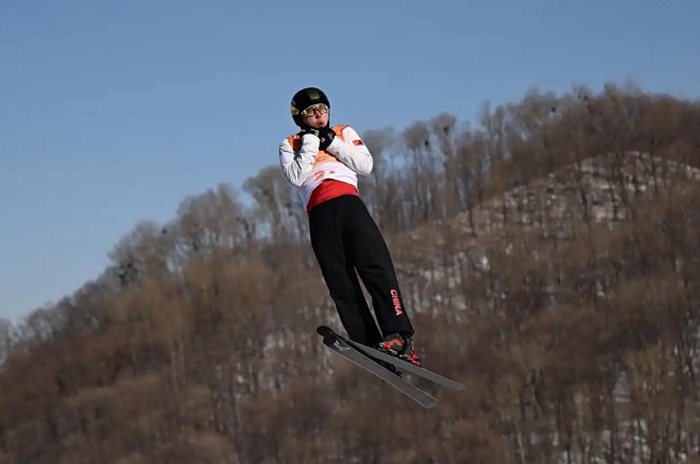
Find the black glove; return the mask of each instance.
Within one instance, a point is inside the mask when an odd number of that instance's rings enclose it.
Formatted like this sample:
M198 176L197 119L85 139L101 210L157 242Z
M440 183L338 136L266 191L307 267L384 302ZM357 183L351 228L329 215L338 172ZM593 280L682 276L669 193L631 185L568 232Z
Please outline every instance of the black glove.
M325 151L333 141L336 135L334 131L330 127L326 127L319 130L319 134L320 142L319 149Z
M302 139L304 135L310 134L320 138L320 130L316 129L310 127L306 127L308 128L305 128L299 132L299 134Z

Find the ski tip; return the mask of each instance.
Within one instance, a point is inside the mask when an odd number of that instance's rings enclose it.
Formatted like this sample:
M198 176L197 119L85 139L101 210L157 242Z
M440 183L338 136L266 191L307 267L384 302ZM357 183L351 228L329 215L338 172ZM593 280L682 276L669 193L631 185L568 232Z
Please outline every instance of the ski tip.
M332 329L330 327L323 325L317 327L316 332L320 335L325 337L334 333Z

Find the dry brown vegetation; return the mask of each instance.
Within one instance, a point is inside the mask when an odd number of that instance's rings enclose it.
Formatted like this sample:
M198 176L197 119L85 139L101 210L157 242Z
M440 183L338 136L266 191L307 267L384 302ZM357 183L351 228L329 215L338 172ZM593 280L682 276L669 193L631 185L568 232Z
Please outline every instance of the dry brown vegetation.
M426 411L375 378L325 351L313 329L320 323L339 325L306 238L306 216L276 165L262 171L242 187L255 201L247 207L236 189L223 185L184 201L171 224L140 223L115 246L106 272L54 306L36 311L18 327L0 330L0 437L0 462L9 464L292 463L700 463L698 328L700 321L700 195L695 168L700 166L700 104L610 84L598 93L580 87L562 96L531 91L520 102L482 111L476 124L462 124L447 114L413 125L400 134L388 129L363 134L378 160L374 177L362 180L361 190L390 243L413 314L419 351L427 366L467 384L467 390L455 394L418 381L442 401L436 409Z

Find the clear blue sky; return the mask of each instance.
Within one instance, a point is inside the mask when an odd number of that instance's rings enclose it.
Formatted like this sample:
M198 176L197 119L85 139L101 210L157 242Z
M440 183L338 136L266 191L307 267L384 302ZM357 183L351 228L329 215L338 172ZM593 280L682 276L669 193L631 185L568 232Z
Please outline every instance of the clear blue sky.
M141 219L170 221L182 199L223 182L239 187L263 167L277 164L278 141L295 130L288 112L290 96L304 85L324 87L333 102L332 122L351 123L360 131L388 126L399 128L446 110L462 119L472 118L483 101L518 101L531 86L563 93L579 82L598 90L604 82L633 79L646 90L696 98L700 92L700 5L697 1L540 1L407 1L302 2L280 1L265 2L153 0L106 2L91 0L3 0L0 4L0 317L19 318L37 307L71 293L103 270L111 247Z

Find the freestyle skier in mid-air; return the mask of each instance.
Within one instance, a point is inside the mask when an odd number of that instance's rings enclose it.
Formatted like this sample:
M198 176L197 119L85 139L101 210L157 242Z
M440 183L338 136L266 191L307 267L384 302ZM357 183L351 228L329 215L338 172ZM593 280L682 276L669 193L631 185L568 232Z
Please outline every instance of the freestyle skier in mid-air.
M330 102L322 90L310 86L297 92L290 101L292 118L300 130L282 141L279 147L279 159L286 178L296 186L308 214L311 244L331 297L335 304L341 321L351 340L380 350L420 366L421 362L416 355L412 338L414 331L406 311L390 253L382 234L359 195L358 188L358 175L369 175L373 167L373 156L355 130L349 125L329 125ZM358 273L371 296L379 328L375 322L363 294L357 275Z

